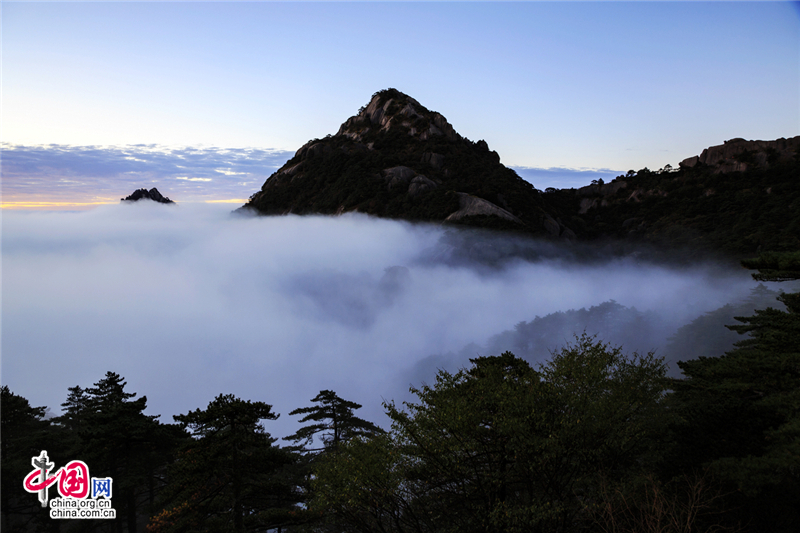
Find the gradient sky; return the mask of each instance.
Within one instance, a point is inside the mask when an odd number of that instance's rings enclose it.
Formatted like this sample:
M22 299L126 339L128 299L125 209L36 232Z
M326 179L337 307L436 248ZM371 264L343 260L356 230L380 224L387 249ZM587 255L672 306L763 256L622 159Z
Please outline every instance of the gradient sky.
M192 182L197 200L241 199L243 191L255 192L266 177L307 140L333 133L380 89L396 87L432 110L441 112L461 134L473 140L485 139L508 167L541 169L528 178L538 187L570 185L568 172L545 183L553 169L603 169L609 172L673 165L729 138L770 139L800 135L800 21L797 5L789 2L593 3L32 3L2 2L2 121L4 202L31 200L21 191L36 183L36 202L72 198L64 180L78 182L87 176L58 160L59 154L109 149L106 171L79 191L114 189L85 202L115 200L138 178L119 165L141 159L136 152L173 154L188 147L212 152L249 149L272 157L260 172L234 182L232 166L217 165L216 180ZM145 187L167 178L148 167ZM204 178L201 172L171 178ZM20 173L20 157L30 164Z

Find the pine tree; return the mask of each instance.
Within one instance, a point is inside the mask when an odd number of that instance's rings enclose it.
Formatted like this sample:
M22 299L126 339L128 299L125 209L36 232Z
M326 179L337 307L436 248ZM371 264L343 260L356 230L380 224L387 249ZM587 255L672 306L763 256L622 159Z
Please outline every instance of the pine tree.
M31 461L32 457L38 456L42 449L53 450L52 446L57 440L56 431L45 417L46 407L32 407L28 400L11 392L8 386L3 386L0 390L0 453L2 457L2 470L0 477L2 484L0 507L2 511L2 520L0 527L3 531L53 531L55 524L50 520L46 509L42 509L37 497L22 490L22 480L32 469Z
M314 496L309 508L324 514L330 522L344 521L344 530L373 531L543 532L584 530L590 520L587 508L599 498L600 477L618 483L637 472L650 458L653 434L661 411L665 368L662 361L652 355L628 354L585 335L553 356L553 360L537 370L511 353L472 359L472 367L453 374L440 370L433 385L412 390L420 401L406 403L403 411L392 404L385 405L393 426L389 434L342 443L337 454L324 454L315 466Z
M769 307L749 317L736 317L742 324L727 327L742 334L749 333L750 337L736 343L736 348L718 357L704 357L678 363L686 378L674 382L673 404L680 421L675 427L677 447L673 454L672 463L683 471L702 466L706 467L738 494L730 502L742 512L741 522L750 523L751 530L796 531L800 525L800 396L800 292L778 296L786 306L786 312ZM752 277L762 281L786 281L800 278L800 253L770 253L742 264L760 271Z
M65 413L57 419L65 430L64 441L69 459L81 459L87 464L93 477L112 477L113 506L117 512L117 520L103 521L96 526L104 530L111 528L116 532L140 530L140 515L148 513L156 491L156 477L182 436L174 428L160 424L156 416L143 414L148 404L146 396L136 399L137 394L126 391L127 382L118 374L110 371L92 387L83 389L79 386L71 387L67 399L62 405Z
M90 396L79 386L68 388L69 393L66 401L61 404L63 414L56 420L68 430L77 432L84 428L84 419L89 413L89 408Z
M261 402L244 401L231 395L220 395L203 410L198 409L173 418L194 437L185 446L169 472L169 485L162 498L163 511L152 519L148 527L149 532L207 531L262 531L287 525L296 521L301 510L294 505L302 499L285 468L296 461L296 455L290 451L273 446L275 440L264 430L260 420L275 420L279 416L272 412L272 406Z
M316 423L302 427L294 434L283 438L307 446L311 444L315 435L320 434L323 447L307 450L310 451L335 450L340 444L358 436L369 436L381 433L381 429L372 423L355 416L353 411L362 408L360 404L342 399L335 392L328 390L323 390L311 401L319 405L295 409L288 414L293 415L306 414L299 422L302 423L312 421Z

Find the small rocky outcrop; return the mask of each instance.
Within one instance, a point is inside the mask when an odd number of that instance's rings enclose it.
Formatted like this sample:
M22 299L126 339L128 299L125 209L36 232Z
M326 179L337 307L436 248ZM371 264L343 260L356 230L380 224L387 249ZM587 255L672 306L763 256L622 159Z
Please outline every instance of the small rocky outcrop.
M606 197L614 196L621 189L627 187L627 181L616 179L607 183L593 183L590 185L577 189L577 195L581 197L601 196Z
M121 199L121 202L135 202L141 200L151 200L159 203L170 204L174 204L175 202L164 196L155 188L148 190L143 188L135 191L130 195Z
M773 165L793 160L800 149L800 135L789 139L781 138L773 141L749 140L737 138L726 141L721 145L714 146L704 149L700 155L688 158L678 163L681 168L693 168L703 165L713 168L714 173L742 172L756 168L768 168Z
M397 189L406 190L408 196L412 198L423 192L436 188L438 183L421 174L417 174L413 169L405 166L398 166L382 170L381 177L387 186L387 190Z
M416 174L413 169L405 166L397 166L392 168L384 169L382 172L383 179L387 184L389 190L399 186L406 186L415 175Z
M437 183L423 175L416 175L411 181L408 188L408 196L413 198L419 194L429 190L435 189L438 185Z

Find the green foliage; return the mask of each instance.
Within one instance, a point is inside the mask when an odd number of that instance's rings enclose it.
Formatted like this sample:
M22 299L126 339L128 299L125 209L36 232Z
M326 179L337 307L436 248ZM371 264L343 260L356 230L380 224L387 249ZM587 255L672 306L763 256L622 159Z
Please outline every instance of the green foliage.
M440 370L434 385L413 389L420 403L407 403L404 411L389 403L386 410L393 421L392 434L343 446L339 454L326 458L317 473L313 509L336 514L360 531L565 531L590 521L587 505L598 488L599 472L616 480L637 469L650 455L648 436L653 431L663 393L664 365L651 354L629 356L585 335L553 356L552 361L538 370L508 352L500 356L472 359L472 368L452 374ZM341 485L341 475L346 475L347 487Z
M311 485L313 497L309 504L310 513L318 518L318 523L326 525L330 531L357 531L367 533L375 531L430 531L432 526L424 512L418 513L415 507L417 484L406 478L405 473L410 467L407 457L403 456L390 435L384 433L368 438L355 438L339 447L336 454L324 455L314 462L314 478Z
M751 337L738 342L735 349L720 357L699 359L678 363L686 377L673 383L672 408L681 421L674 427L676 448L670 463L684 471L706 465L718 478L739 491L734 503L741 509L743 522L749 522L756 531L796 531L800 523L800 440L800 293L779 295L778 300L785 304L786 311L770 308L756 311L751 317L736 317L742 324L728 328ZM774 273L783 270L768 254L766 258L748 263Z
M764 253L755 259L743 260L742 265L746 268L760 271L751 275L755 280L762 281L788 281L800 279L800 251L792 252L770 252Z
M52 529L49 517L46 509L42 509L36 496L22 490L22 480L32 469L31 458L38 456L42 449L50 450L57 439L49 422L44 417L46 407L32 407L28 400L11 392L8 386L1 386L0 391L0 436L0 453L2 457L0 504L2 511L2 530L7 531L47 531Z
M113 477L113 505L117 513L117 521L97 520L82 520L70 525L69 531L123 530L132 531L141 530L141 517L149 513L155 496L163 482L160 477L173 449L184 435L173 426L159 424L154 416L145 415L146 397L135 399L136 394L125 391L126 383L117 373L109 372L91 388L71 387L67 399L62 405L64 412L62 416L48 420L43 420L44 408L31 408L26 399L16 396L4 386L2 400L3 530L58 530L59 522L50 520L47 513L30 494L21 492L21 479L31 471L31 458L46 449L57 469L75 458L88 464L92 477ZM28 525L17 527L23 519Z
M665 358L671 361L684 360L690 357L694 358L703 357L715 357L732 350L737 342L742 340L740 334L725 327L736 322L734 317L752 314L757 309L763 309L767 307L774 306L779 293L766 288L763 284L759 284L744 301L733 302L699 317L678 329L670 339L664 351Z
M776 163L768 168L755 168L744 172L716 173L704 166L672 172L658 173L643 169L620 178L628 184L614 195L603 198L607 203L590 209L583 215L578 214L582 198L575 190L560 190L546 195L548 204L569 212L583 222L570 222L569 226L583 239L618 238L633 242L650 243L662 247L721 252L738 257L747 257L764 250L797 252L800 248L800 220L794 213L800 203L800 183L797 179L799 168L796 162ZM626 220L637 220L636 226L625 225Z
M147 512L155 497L157 479L160 469L170 455L178 434L174 433L174 429L161 425L156 416L144 415L147 401L146 396L136 399L137 394L125 391L127 384L119 374L107 372L104 378L85 390L78 386L70 388L67 400L62 406L66 411L57 420L68 430L65 441L67 448L68 459L79 458L89 464L91 474L98 477L113 477L114 506L117 512L117 520L124 521L129 531L138 530L139 515Z
M294 434L283 439L307 446L312 442L315 435L319 434L325 449L335 449L342 443L356 437L375 435L383 431L370 422L354 416L353 411L361 408L361 404L341 399L334 391L324 390L310 401L319 404L315 406L295 409L288 414L293 415L302 414L306 415L298 422L303 423L310 420L316 423L305 426L300 429Z
M260 402L245 401L230 395L220 395L203 410L199 409L174 417L193 437L180 454L178 460L169 470L170 483L161 500L164 510L153 518L147 529L152 532L203 531L261 531L290 524L296 521L298 509L294 506L301 499L285 469L297 460L292 452L273 446L274 440L260 424L260 420L273 420L277 418L270 405Z

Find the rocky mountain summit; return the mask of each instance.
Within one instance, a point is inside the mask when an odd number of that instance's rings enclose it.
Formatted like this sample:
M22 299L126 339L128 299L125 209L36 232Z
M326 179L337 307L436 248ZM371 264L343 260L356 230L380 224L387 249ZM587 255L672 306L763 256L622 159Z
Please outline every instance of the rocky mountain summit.
M148 190L143 188L135 191L130 195L120 200L123 202L133 202L145 199L167 204L174 204L175 202L164 196L155 188Z
M748 141L742 138L737 138L726 141L721 145L714 146L704 149L700 155L691 157L684 160L679 164L680 168L694 168L698 166L708 166L716 173L741 172L757 168L768 168L777 164L792 161L800 147L800 135L788 139L782 138L772 141L752 140Z
M241 209L269 215L293 214L338 214L354 211L382 217L432 222L443 222L490 228L513 230L562 238L574 238L576 234L561 222L558 211L547 206L541 193L511 170L501 164L499 155L482 140L474 142L459 135L442 114L427 109L413 98L393 88L374 93L369 103L342 124L336 134L310 141L297 150L295 156L269 178Z
M770 141L730 140L683 161L678 168L632 170L604 184L603 179L581 188L539 190L500 163L500 157L482 140L474 142L459 135L445 117L394 88L376 92L368 103L342 124L336 133L304 144L239 210L269 215L364 213L381 217L507 230L555 239L597 241L624 247L645 245L668 252L678 246L745 257L761 250L800 250L800 219L795 215L800 201L800 137Z

